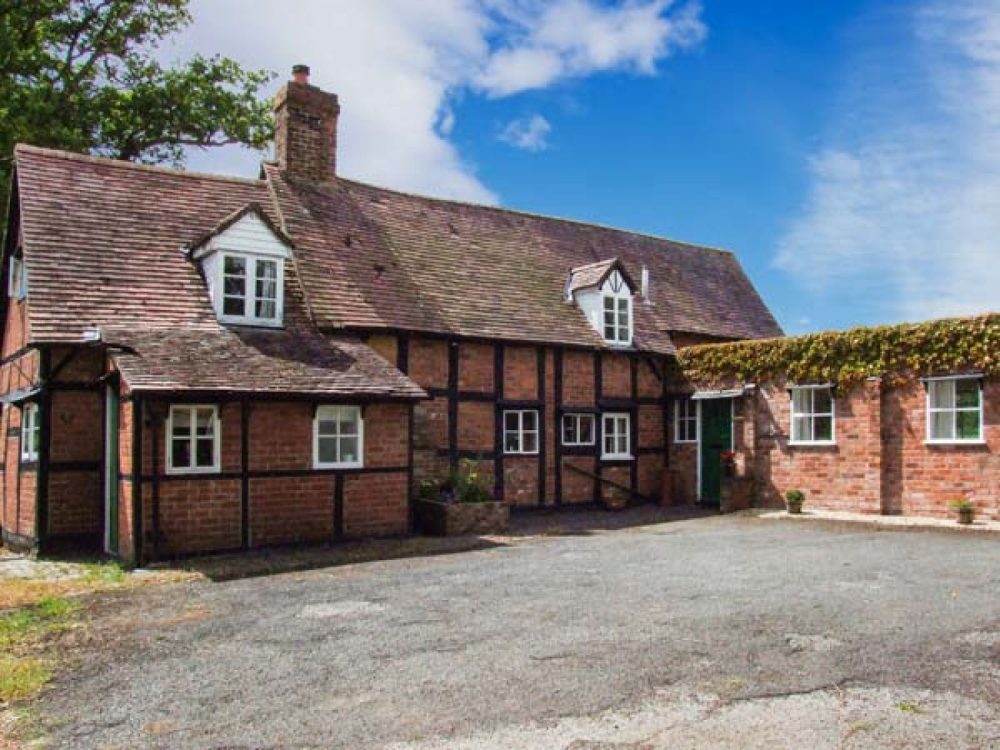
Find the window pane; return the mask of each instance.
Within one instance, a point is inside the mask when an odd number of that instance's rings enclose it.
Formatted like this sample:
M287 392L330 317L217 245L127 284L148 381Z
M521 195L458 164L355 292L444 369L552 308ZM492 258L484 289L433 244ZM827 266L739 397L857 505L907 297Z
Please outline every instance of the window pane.
M185 408L172 411L172 429L173 435L178 437L189 436L191 433L191 415L190 410Z
M610 434L605 434L604 441L604 453L609 455L614 453L615 440L614 435Z
M818 389L813 391L813 412L819 414L827 414L832 413L832 396L829 389Z
M325 418L321 418L318 423L318 434L322 436L334 435L338 435L338 423L335 419Z
M223 315L242 316L245 314L245 300L240 297L225 297L223 305Z
M531 411L527 411L522 413L522 429L525 431L537 431L537 412Z
M811 419L808 417L794 417L792 424L792 441L807 441L811 440Z
M190 441L186 439L180 440L173 440L171 447L172 450L171 461L173 468L188 468L191 466Z
M527 432L523 435L522 446L522 452L533 453L537 451L538 441L537 433L531 432Z
M833 425L831 417L816 417L813 422L814 436L814 440L821 441L829 441L833 439Z
M224 284L223 286L225 295L229 296L244 297L246 290L246 281L244 277L226 275L224 279Z
M810 406L811 404L810 391L806 389L794 389L792 393L793 409L793 413L798 414L807 414L811 411Z
M948 411L942 412L931 412L931 439L949 440L954 438L954 412Z
M214 465L214 439L210 438L198 438L196 441L196 459L198 467L210 467Z
M519 427L519 414L516 412L505 412L504 419L505 431L517 431Z
M320 463L335 463L337 459L336 456L336 438L320 437L318 441L318 459Z
M618 454L625 455L628 453L628 438L627 433L622 433L624 434L619 435L617 442L617 449L616 451Z
M224 273L228 275L241 275L245 276L246 272L246 259L238 256L225 256L224 263Z
M507 432L505 435L504 450L507 452L518 452L520 443L518 432Z
M956 414L956 424L957 438L970 440L979 439L980 435L980 415L978 410L974 411L961 411Z
M579 421L579 442L584 443L593 443L593 417L581 417Z
M563 443L570 444L578 442L577 437L577 420L571 416L565 416L563 422Z
M618 312L621 320L627 321L628 317L628 302L627 298L618 298Z
M604 303L604 309L607 314L613 317L615 309L615 301L614 297L610 296L606 296L603 301Z
M255 304L255 317L263 319L272 319L276 317L276 302L273 300L266 300L258 299Z
M347 408L340 410L338 415L340 424L340 431L342 435L350 435L354 436L358 435L359 429L358 419L359 417L359 411L356 409Z
M354 463L358 461L358 437L340 437L340 461L346 463Z
M955 381L955 399L957 407L978 407L979 403L979 384L977 380L967 379Z
M214 411L211 409L198 409L196 417L197 421L196 429L198 436L210 436L214 434Z
M931 381L929 390L931 403L931 408L954 408L955 404L955 381Z

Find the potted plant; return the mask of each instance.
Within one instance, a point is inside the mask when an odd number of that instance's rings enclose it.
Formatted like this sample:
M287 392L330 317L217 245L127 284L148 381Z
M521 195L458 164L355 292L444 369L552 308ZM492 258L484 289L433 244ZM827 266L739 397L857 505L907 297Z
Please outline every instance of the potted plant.
M964 525L972 524L975 516L975 506L971 501L964 497L958 498L951 502L951 507L957 512L958 518L958 523Z
M470 534L494 534L506 531L509 520L509 509L507 505L494 499L490 491L490 480L481 474L477 462L465 459L443 479L429 479L420 483L417 494L417 517L421 530L428 534L446 536Z
M789 514L801 514L802 506L805 500L805 496L804 492L798 489L790 489L785 494L786 507Z
M727 478L731 478L735 477L736 471L735 463L736 455L735 451L729 450L720 452L720 458L723 470L723 476Z

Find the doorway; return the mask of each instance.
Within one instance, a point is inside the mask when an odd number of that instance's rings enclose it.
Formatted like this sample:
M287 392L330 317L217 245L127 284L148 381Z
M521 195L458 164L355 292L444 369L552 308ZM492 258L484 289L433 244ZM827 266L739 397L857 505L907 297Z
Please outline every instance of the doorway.
M730 398L703 399L700 404L699 487L699 499L702 504L715 505L720 504L722 477L722 453L732 450L733 446L732 411L734 401Z
M104 499L105 516L104 523L104 549L106 553L117 556L119 552L118 535L119 497L119 395L113 385L107 385L105 392L105 422Z

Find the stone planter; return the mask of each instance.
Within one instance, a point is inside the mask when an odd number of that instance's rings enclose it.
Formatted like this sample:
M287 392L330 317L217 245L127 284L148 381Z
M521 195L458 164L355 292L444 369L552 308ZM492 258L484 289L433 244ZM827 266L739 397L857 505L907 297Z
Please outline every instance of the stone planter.
M508 528L510 511L508 506L500 502L466 503L448 503L430 500L418 500L416 508L417 521L422 532L429 535L440 536L484 535L504 533Z

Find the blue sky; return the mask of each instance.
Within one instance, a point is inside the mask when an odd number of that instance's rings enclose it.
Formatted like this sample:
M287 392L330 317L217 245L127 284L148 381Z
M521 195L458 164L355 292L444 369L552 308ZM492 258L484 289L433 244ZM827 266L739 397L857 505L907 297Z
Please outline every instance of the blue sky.
M220 52L282 73L300 60L313 66L313 82L342 96L342 173L389 186L586 220L733 249L788 333L1000 309L1000 15L999 0L884 2L873 0L797 1L538 0L303 1L298 19L282 3L257 0L254 13L235 13L239 0L194 0L195 24L162 55ZM193 168L252 174L258 155L232 150L191 155Z

